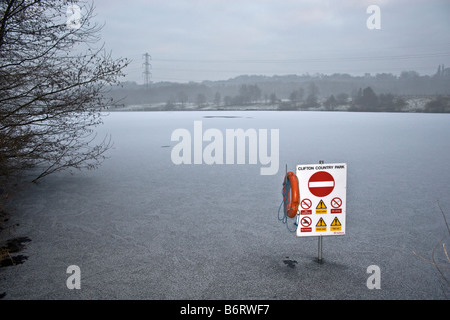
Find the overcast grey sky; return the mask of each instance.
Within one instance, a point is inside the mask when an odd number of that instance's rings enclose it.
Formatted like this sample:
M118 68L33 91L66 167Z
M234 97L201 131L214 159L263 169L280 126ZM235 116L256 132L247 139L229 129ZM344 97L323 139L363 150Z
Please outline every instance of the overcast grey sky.
M126 80L144 83L143 54L147 52L152 56L152 82L167 81L183 82L209 80L224 80L243 74L274 75L316 73L330 74L337 73L348 73L354 75L373 74L386 72L396 74L404 70L415 70L422 75L435 73L440 63L450 67L450 0L232 0L94 0L97 20L105 25L102 31L102 40L115 57L128 57L134 61L126 70ZM368 5L380 6L381 29L369 30L365 24L371 14L366 12Z

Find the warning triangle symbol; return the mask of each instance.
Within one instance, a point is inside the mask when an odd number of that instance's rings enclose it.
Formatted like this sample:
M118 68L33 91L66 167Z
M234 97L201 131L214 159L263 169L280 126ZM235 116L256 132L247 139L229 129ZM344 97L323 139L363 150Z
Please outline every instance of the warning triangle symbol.
M323 218L320 218L320 219L316 225L316 227L325 227L326 225L325 220L324 222Z
M319 204L317 205L316 209L327 209L327 208L325 204L323 201L324 200L320 200Z
M341 224L337 217L335 217L331 225L332 226L341 226Z

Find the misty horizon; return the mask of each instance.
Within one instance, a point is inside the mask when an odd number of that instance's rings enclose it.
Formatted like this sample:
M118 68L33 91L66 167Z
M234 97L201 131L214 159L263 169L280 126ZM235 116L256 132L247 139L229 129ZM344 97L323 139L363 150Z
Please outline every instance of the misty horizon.
M252 74L241 74L228 78L212 80L208 79L204 79L193 81L194 80L186 81L175 81L150 81L150 84L161 84L165 83L180 84L198 83L199 84L205 83L226 82L247 78L273 79L294 77L297 78L310 78L333 77L365 78L373 78L383 76L391 76L397 79L401 77L402 73L415 73L419 77L430 77L436 76L437 72L426 74L422 74L412 68L408 70L402 70L396 73L392 72L380 72L374 73L366 72L359 74L353 74L344 72L328 73L314 73L306 72L302 74L291 73L279 74L260 74L256 73ZM120 81L121 84L134 84L140 86L146 86L145 80L136 81L132 80L126 80L124 81ZM436 72L439 66L445 66L446 72L450 72L450 67L446 67L448 65L443 63L436 67Z
M252 1L194 0L190 1L178 0L167 2L153 0L125 2L116 0L95 0L94 4L96 11L96 22L103 26L101 42L116 57L130 58L131 62L125 71L126 76L123 80L146 84L145 75L147 70L152 82L176 82L181 83L226 80L246 74L254 75L323 74L347 73L353 76L362 76L366 73L374 74L389 73L398 75L403 71L413 70L422 75L433 75L439 65L450 63L450 2L441 0L429 1L416 0L408 1L366 0L326 1ZM378 16L374 16L373 5L379 8ZM145 54L149 54L146 68Z

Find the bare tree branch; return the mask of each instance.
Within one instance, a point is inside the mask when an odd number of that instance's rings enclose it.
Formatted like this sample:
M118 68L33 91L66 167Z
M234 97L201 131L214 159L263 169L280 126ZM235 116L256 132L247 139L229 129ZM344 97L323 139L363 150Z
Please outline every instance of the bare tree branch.
M102 111L112 102L105 98L105 88L117 83L122 71L130 63L125 59L113 59L111 53L107 53L102 46L96 49L91 46L99 39L100 25L91 22L94 15L94 7L91 2L71 0L1 0L0 8L0 176L4 177L16 174L25 170L38 170L34 181L59 170L74 168L79 169L92 169L98 166L105 157L104 153L111 145L110 138L98 140L93 129L102 123ZM77 5L84 10L79 28L70 28L66 25L68 5ZM79 52L82 45L89 45L84 51Z

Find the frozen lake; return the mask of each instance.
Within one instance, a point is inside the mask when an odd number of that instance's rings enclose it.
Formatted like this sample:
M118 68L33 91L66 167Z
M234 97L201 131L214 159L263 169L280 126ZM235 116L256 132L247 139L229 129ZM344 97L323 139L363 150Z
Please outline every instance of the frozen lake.
M5 292L7 299L449 299L450 262L444 250L450 251L450 237L440 206L450 223L450 114L403 114L316 112L205 112L112 112L99 129L100 135L111 134L115 147L108 152L109 157L98 170L52 175L22 191L11 210L13 223L20 223L14 235L28 237L32 240L23 252L28 258L22 265L0 268L0 293ZM293 171L297 164L318 163L319 159L331 163L348 163L346 236L323 237L323 264L317 264L317 238L296 238L277 218L285 167ZM273 175L260 175L261 164L188 164L175 165L170 156L177 141L171 141L172 132L180 127L194 133L194 121L201 121L204 129L213 128L224 133L229 129L279 129L279 171ZM68 290L66 268L75 264L81 269L81 290ZM381 271L381 289L369 290L366 285L369 265L378 265Z

